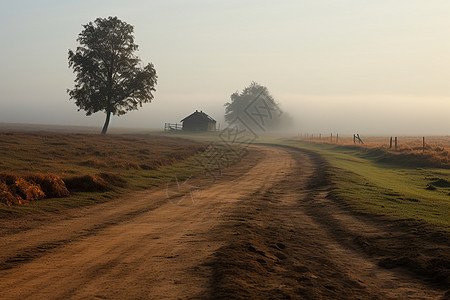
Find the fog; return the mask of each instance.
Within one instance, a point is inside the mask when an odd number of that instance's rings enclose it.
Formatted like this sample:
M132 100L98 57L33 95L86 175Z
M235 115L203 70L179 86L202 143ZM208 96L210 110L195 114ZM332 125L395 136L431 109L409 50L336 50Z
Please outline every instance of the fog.
M0 122L102 126L105 118L103 112L88 117L70 101L65 89L73 87L75 76L68 67L67 52L77 46L76 39L83 25L99 17L116 16L135 27L135 41L140 47L139 55L144 63L153 62L159 77L154 100L139 110L112 119L111 127L162 129L165 122L176 123L197 109L206 112L224 126L224 106L233 92L241 90L254 81L266 86L285 112L296 120L290 131L298 133L326 133L330 132L372 134L448 134L450 129L450 22L450 1L405 0L401 1L317 0L291 1L170 0L166 1L74 1L39 1L3 2L0 14Z

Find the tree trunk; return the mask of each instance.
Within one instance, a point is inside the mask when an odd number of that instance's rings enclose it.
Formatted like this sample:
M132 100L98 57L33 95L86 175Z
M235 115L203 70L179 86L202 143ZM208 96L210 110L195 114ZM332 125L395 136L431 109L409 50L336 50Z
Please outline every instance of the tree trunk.
M106 134L109 124L111 115L111 112L107 112L106 114L106 118L101 134L104 135Z

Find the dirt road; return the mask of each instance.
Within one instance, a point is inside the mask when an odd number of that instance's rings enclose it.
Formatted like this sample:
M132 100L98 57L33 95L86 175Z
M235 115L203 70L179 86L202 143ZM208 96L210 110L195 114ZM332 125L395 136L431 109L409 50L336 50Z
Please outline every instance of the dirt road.
M318 162L310 155L299 151L267 146L254 146L241 163L227 170L214 182L209 178L199 178L180 185L140 192L113 201L88 208L76 210L52 221L38 220L27 224L28 230L16 232L3 222L0 241L0 299L159 299L226 298L339 299L440 299L445 291L429 284L402 268L387 269L379 266L379 260L361 249L361 242L354 236L383 237L388 234L380 223L349 214L344 207L327 197L328 189L325 182L321 182Z

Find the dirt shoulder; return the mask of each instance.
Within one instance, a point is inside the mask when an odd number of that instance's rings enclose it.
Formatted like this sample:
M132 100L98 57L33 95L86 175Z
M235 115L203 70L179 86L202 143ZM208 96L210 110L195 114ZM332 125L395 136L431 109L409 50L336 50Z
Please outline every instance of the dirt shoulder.
M445 282L437 280L431 275L418 272L404 265L395 265L387 267L383 262L392 259L400 259L406 255L417 258L430 255L429 250L436 251L448 260L446 240L427 240L417 244L408 244L409 237L415 233L413 229L407 229L369 216L357 215L348 210L344 205L329 197L330 187L326 179L326 163L317 155L311 152L284 147L291 156L294 162L284 178L276 184L266 189L262 189L240 203L230 214L230 220L222 225L220 231L227 234L230 243L217 251L214 266L213 288L218 298L338 299L438 299L445 294ZM419 233L414 242L419 242Z
M336 198L332 191L322 200L317 201L332 209L328 211L310 208L310 214L336 233L341 232L341 237L347 239L347 245L363 252L372 257L376 258L379 265L387 269L392 269L400 267L409 271L413 274L440 288L445 289L450 286L450 233L425 223L412 219L400 219L394 220L378 215L353 211L350 206ZM316 166L315 173L310 179L309 187L313 189L327 187L332 190L327 174L328 164L323 157L312 151L302 150L313 160ZM375 226L379 229L377 234L371 234L364 231L357 225L362 222ZM356 223L349 223L346 227L344 223L346 215Z

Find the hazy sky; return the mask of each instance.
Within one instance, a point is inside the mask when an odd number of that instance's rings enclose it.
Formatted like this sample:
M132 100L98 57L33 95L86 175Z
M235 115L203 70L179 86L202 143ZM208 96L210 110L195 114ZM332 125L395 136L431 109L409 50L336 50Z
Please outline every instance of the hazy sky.
M74 73L68 68L67 51L77 47L76 39L84 24L99 17L115 16L135 26L135 41L140 47L139 55L144 63L153 62L159 78L154 101L139 110L112 120L111 127L163 128L163 122L176 122L197 109L205 111L223 124L224 104L232 93L255 81L266 86L284 110L295 117L297 132L322 133L330 132L372 134L450 134L450 1L446 0L305 0L255 1L236 0L86 1L10 1L0 0L0 122L15 122L103 126L104 113L88 117L69 100L66 89L73 87Z

